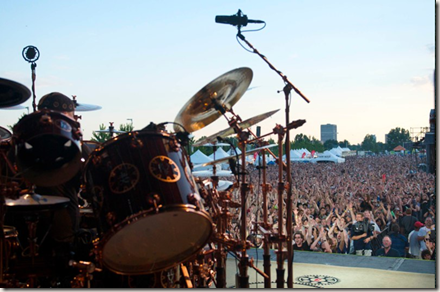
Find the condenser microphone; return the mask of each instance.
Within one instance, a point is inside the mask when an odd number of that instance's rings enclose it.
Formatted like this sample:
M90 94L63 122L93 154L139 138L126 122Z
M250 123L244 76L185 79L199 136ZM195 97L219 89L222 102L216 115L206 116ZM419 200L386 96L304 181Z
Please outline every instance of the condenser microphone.
M265 23L263 22L265 21L248 19L247 15L243 15L241 11L240 9L235 15L228 16L224 16L220 15L216 16L215 21L217 23L228 24L236 26L245 26L249 23Z

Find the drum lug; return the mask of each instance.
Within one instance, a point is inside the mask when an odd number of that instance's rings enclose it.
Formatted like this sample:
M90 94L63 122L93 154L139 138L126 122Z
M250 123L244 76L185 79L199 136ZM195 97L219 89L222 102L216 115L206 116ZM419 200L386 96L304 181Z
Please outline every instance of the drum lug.
M201 208L200 205L199 200L197 200L197 198L196 194L192 193L188 195L187 196L188 203L189 203L195 206L199 209Z
M44 125L48 125L52 124L52 120L50 116L46 114L42 115L40 119L40 123Z
M108 212L106 215L106 219L108 224L111 226L113 226L116 222L117 217L115 213L116 212Z

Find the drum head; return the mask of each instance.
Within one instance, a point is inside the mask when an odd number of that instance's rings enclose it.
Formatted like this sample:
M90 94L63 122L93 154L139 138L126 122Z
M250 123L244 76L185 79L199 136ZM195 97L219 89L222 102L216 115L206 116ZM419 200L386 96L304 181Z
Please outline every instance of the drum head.
M103 262L106 267L119 274L130 275L148 274L169 268L188 259L204 247L212 233L212 222L208 215L204 212L197 211L191 206L187 208L174 208L161 213L149 215L127 225L107 240L103 248Z
M10 139L12 135L10 131L5 128L1 127L0 128L0 141L4 140L8 140Z

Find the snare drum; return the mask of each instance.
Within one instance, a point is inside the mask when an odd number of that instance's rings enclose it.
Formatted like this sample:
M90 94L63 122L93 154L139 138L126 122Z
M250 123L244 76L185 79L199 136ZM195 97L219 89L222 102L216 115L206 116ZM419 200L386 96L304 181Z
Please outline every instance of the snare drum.
M80 143L81 133L79 123L64 114L45 109L25 116L14 126L12 140L15 147L16 163L19 170L25 179L38 186L48 187L61 184L69 180L80 170L81 164L81 150Z
M204 247L212 233L212 220L205 210L193 178L186 156L173 136L166 133L143 131L122 134L104 143L102 147L92 152L84 167L84 180L87 192L99 224L99 232L102 237L99 246L101 261L108 269L116 273L126 275L136 275L152 273L169 268L188 259Z

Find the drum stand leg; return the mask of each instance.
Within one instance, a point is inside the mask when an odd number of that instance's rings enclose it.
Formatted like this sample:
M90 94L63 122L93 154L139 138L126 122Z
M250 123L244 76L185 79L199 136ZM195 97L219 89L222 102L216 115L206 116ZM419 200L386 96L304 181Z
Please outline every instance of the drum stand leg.
M180 265L184 282L186 286L186 288L193 288L193 286L187 269L185 265L181 263Z

